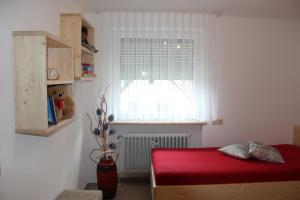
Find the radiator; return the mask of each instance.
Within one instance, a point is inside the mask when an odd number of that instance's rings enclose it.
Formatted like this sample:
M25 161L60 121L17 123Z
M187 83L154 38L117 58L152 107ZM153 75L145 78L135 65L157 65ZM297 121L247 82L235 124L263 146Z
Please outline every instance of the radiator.
M151 151L152 147L159 148L188 148L190 134L186 133L129 133L123 135L125 152L125 166L124 173L133 173L146 174L150 172L151 155Z

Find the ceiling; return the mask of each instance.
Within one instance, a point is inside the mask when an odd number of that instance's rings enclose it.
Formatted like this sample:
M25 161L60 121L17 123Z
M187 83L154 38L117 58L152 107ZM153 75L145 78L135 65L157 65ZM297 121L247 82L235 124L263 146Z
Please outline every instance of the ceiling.
M221 12L223 16L250 17L278 18L287 19L300 19L300 0L73 0L82 8L84 12L113 11L180 11L191 12L212 11Z

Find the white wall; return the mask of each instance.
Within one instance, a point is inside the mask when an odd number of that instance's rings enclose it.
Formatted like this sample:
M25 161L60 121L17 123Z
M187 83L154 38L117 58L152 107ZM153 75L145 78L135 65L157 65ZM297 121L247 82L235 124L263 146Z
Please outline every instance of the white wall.
M209 124L203 127L202 131L200 127L188 127L187 129L192 135L193 146L220 146L233 143L245 143L249 140L255 140L270 144L281 143L291 143L292 139L292 125L300 123L300 77L300 20L289 20L254 18L220 17L217 20L217 54L220 71L219 76L219 84L220 90L219 97L220 107L219 109L220 117L224 119L224 125L220 126L213 126ZM143 127L137 126L133 127L123 126L118 126L119 133L140 129L165 129L160 126L152 127ZM95 181L94 173L90 169L88 178L91 181ZM87 145L91 149L96 145L94 141L90 141ZM96 33L96 41L98 47L101 48L101 42ZM107 85L104 76L101 80L101 85ZM87 162L88 168L92 169L92 165ZM101 51L97 58L101 61ZM91 15L91 18L97 19L96 15ZM122 164L119 164L119 169L122 169ZM103 68L108 66L100 66ZM95 27L99 29L102 27Z
M93 98L93 86L97 83L84 83L76 82L75 87L75 91L77 110L77 117L75 121L49 137L45 138L41 137L15 134L14 103L14 73L12 43L12 31L33 30L44 30L59 36L59 14L62 12L71 12L80 11L71 0L29 0L25 1L19 0L2 0L0 3L0 34L1 38L0 51L0 159L1 165L0 188L0 200L53 200L63 189L83 188L87 182L86 169L85 163L89 161L83 150L82 144L86 140L87 122L84 116L88 109Z
M230 18L220 17L217 21L217 30L218 60L220 68L220 116L224 118L224 126L206 126L203 133L202 142L202 146L218 146L233 143L242 143L248 140L256 140L271 144L278 143L292 143L292 125L300 123L300 77L300 20L294 20L265 19L253 18Z

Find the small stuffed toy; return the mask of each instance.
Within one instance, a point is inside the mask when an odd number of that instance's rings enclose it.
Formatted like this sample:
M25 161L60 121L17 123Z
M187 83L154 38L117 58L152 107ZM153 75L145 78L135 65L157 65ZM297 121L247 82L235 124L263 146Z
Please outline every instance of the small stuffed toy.
M73 118L75 111L75 106L74 102L72 98L68 96L65 96L64 99L63 117L69 119Z
M75 113L75 105L73 99L69 96L65 96L63 91L58 88L57 88L51 92L54 99L55 108L56 116L58 120L65 119L72 119Z
M60 120L63 118L64 101L64 92L60 92L54 91L54 98L55 110L57 119Z

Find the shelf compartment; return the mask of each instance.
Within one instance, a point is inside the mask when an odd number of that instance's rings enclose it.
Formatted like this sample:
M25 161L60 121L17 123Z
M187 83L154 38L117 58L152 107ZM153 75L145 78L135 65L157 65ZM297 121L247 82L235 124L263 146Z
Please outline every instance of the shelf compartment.
M53 68L59 75L59 81L66 81L73 80L74 78L74 61L73 52L74 54L73 48L48 48L47 51L47 69Z
M54 93L54 91L58 92L63 92L64 94L64 96L68 96L72 98L73 100L73 84L70 83L71 84L69 84L49 85L47 88L47 96L52 96ZM49 135L62 127L72 121L73 121L74 115L72 119L67 119L69 118L64 117L60 120L58 120L58 123L54 125L48 125L48 127L44 132L44 133L46 136ZM48 109L47 112L49 112Z

